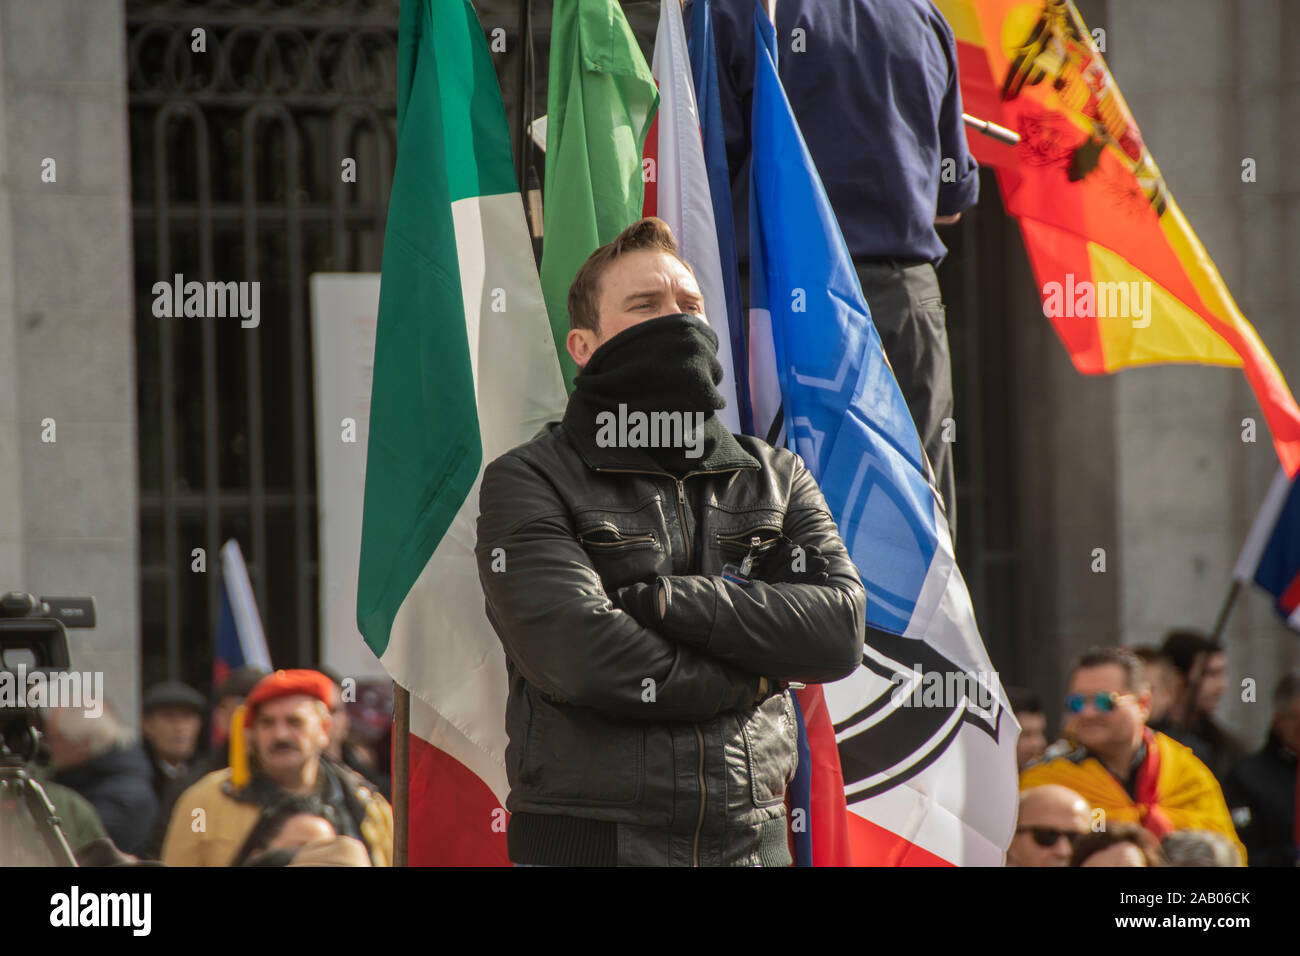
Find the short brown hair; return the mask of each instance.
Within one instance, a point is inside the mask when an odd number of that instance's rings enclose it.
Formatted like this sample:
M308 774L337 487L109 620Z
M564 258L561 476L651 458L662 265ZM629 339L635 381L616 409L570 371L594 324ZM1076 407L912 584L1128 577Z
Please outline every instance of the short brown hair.
M1125 672L1125 690L1131 692L1139 690L1148 683L1145 678L1145 668L1141 659L1128 649L1115 647L1093 647L1084 652L1080 657L1075 660L1070 669L1070 677L1082 669L1107 665L1117 665Z
M1091 855L1121 843L1132 843L1142 854L1148 867L1157 867L1164 866L1166 862L1159 844L1154 836L1138 824L1127 822L1117 822L1108 825L1105 829L1085 834L1075 843L1069 863L1069 867L1080 867Z
M680 256L676 242L669 226L658 217L645 217L629 226L610 242L597 248L579 269L569 289L567 307L571 329L599 330L599 306L600 280L606 268L619 256L633 251L658 250L674 256L694 275L690 265Z

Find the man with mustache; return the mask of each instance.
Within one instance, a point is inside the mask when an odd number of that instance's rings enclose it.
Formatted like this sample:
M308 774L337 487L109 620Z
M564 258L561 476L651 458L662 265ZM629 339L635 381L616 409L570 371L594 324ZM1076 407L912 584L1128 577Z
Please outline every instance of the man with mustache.
M830 682L852 673L862 659L866 594L817 485L798 455L750 437L732 435L718 419L722 371L698 284L664 221L651 217L633 224L587 259L570 286L568 349L580 369L563 419L487 466L481 484L477 555L487 614L506 651L509 693L506 709L509 859L527 865L789 866L784 796L797 764L797 718L787 682ZM808 808L794 808L792 819L806 826Z
M252 689L231 724L231 767L205 776L181 796L171 817L161 859L168 865L229 866L239 855L262 819L279 814L287 803L329 821L336 833L363 841L375 866L392 864L392 812L387 802L361 776L327 757L334 687L331 679L315 670L281 670L267 676Z

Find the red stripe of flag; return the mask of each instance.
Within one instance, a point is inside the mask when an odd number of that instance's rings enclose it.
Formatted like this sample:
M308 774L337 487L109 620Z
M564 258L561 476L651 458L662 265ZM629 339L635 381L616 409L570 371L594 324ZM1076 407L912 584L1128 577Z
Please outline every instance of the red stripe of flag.
M658 216L657 194L658 151L658 111L656 110L643 146L643 166L644 194L642 215L645 217ZM648 177L646 173L645 160L650 160L653 174Z
M507 850L506 827L508 816L493 793L479 777L461 763L412 733L409 737L410 771L409 788L411 813L408 824L408 866L511 866Z
M1300 604L1300 572L1298 572L1277 600L1278 607L1285 612L1285 616L1289 617Z
M953 864L855 813L849 813L849 834L854 865L859 866L916 867L949 867Z

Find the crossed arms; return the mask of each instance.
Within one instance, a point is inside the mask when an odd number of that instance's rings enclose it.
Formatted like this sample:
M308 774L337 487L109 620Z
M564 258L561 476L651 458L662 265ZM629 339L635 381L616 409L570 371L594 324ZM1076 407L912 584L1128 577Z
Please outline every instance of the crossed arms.
M506 455L487 466L482 483L476 554L488 615L508 654L527 681L555 701L592 707L612 716L664 720L705 720L721 712L750 706L757 694L761 675L772 681L827 682L850 674L860 661L864 635L865 593L816 484L800 462L795 475L783 532L795 545L817 548L828 560L826 583L736 583L713 574L660 577L668 599L664 619L646 623L611 600L578 538L565 503L547 478L518 456ZM497 557L504 559L504 570L492 570ZM656 581L635 588L658 588Z

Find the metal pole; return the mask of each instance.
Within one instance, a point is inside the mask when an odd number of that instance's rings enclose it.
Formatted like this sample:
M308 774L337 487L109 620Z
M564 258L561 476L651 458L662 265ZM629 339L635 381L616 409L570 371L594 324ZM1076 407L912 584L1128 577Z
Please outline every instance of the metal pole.
M994 139L1010 145L1017 145L1020 141L1020 136L1013 131L997 124L975 117L967 113L963 113L962 118L965 124Z
M532 142L528 127L532 120L529 114L527 92L529 69L532 53L529 41L532 15L532 0L524 0L521 4L517 40L520 46L517 85L517 104L519 121L518 128L516 162L516 177L521 192L527 189L525 173L530 159ZM525 211L528 205L525 194L524 198Z
M1227 621L1241 588L1241 581L1235 577L1222 605L1212 633L1211 638L1215 643L1219 643Z

